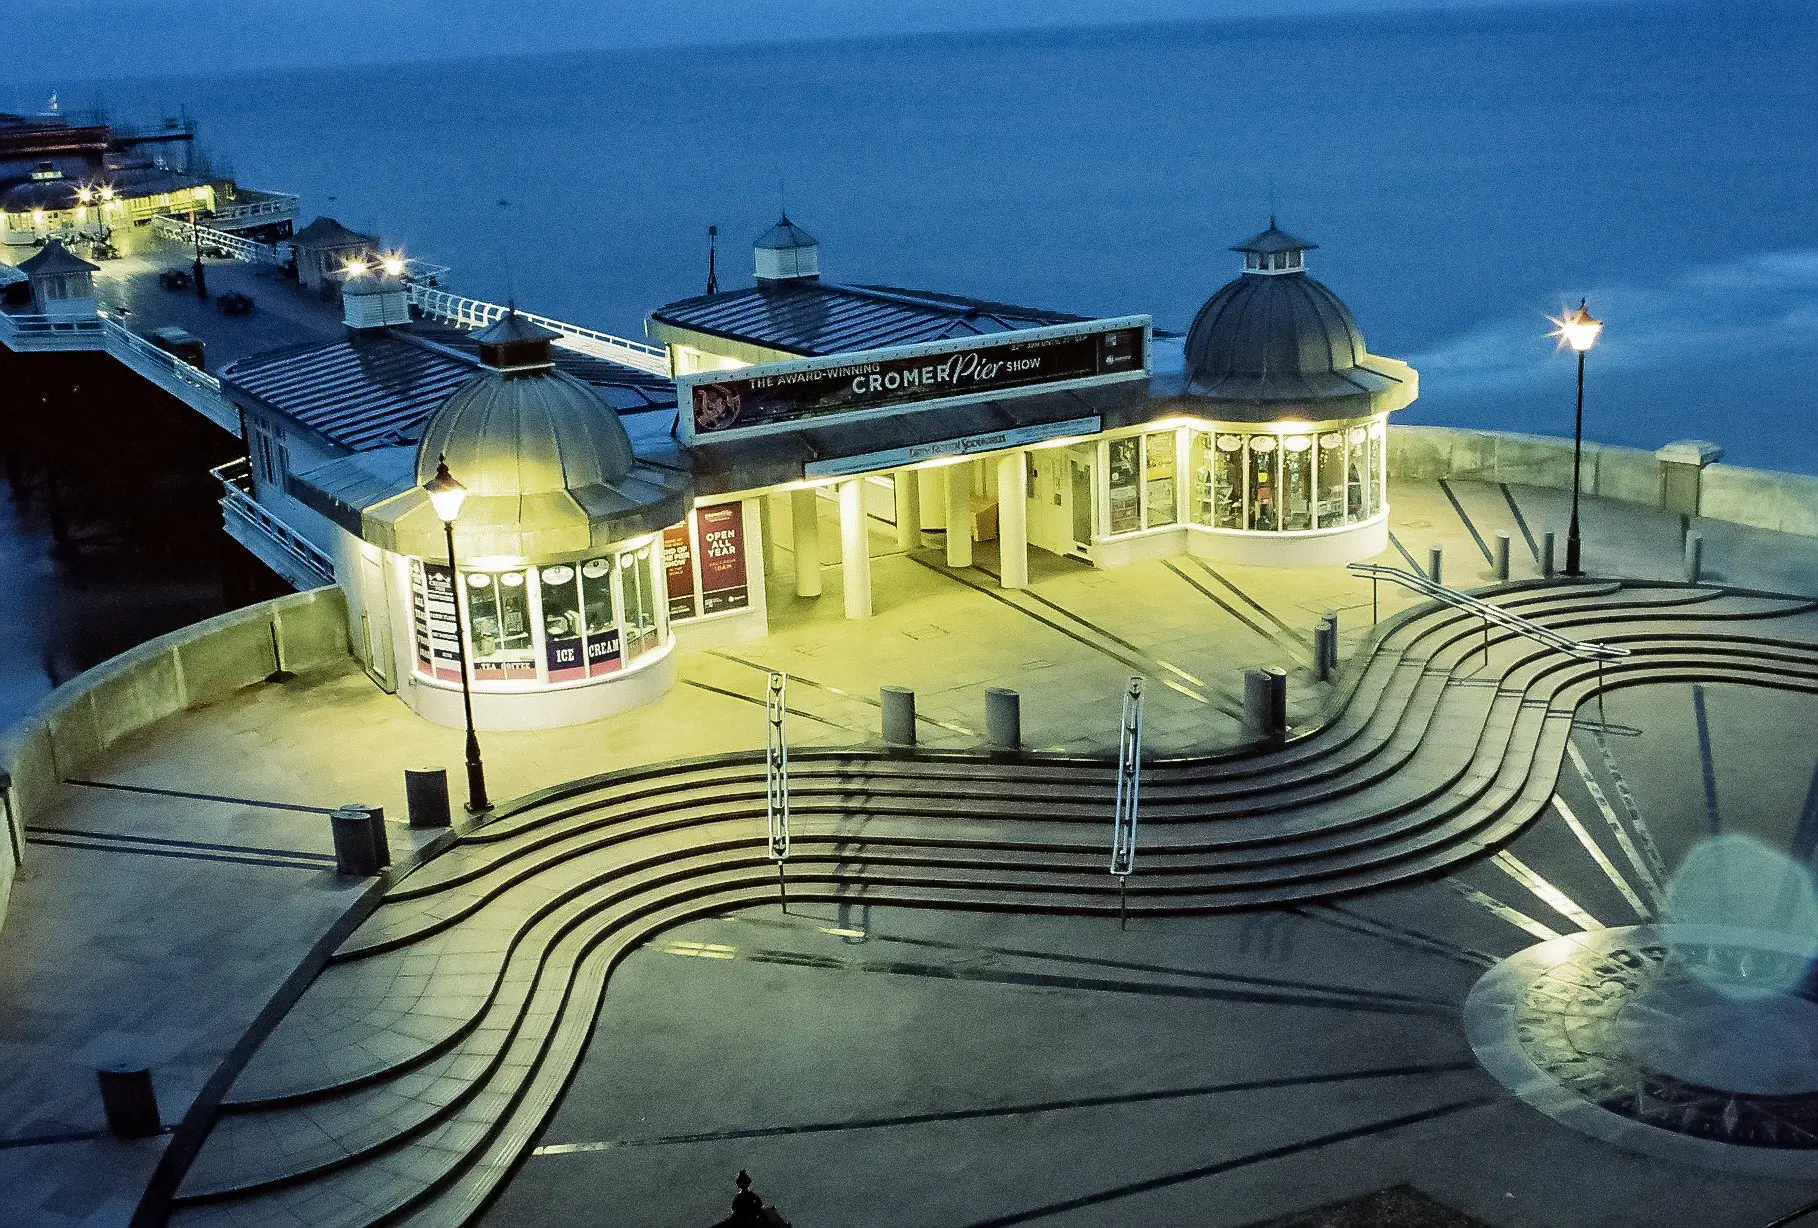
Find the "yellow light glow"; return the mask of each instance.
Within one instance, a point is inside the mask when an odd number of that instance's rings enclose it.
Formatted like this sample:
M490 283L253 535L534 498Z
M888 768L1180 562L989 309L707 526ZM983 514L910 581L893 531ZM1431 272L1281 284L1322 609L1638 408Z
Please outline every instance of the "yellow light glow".
M94 196L93 190L86 186L79 188L77 193L78 199L83 205L87 205L93 200Z
M1311 432L1314 428L1314 424L1308 422L1296 420L1278 421L1272 425L1273 432L1277 434L1303 434Z
M45 216L44 210L40 208L34 208L31 215L34 223L43 223Z
M368 271L367 266L363 261L356 259L351 259L346 262L345 269L346 277L351 278L360 276Z
M465 569L481 571L510 570L520 568L526 565L527 560L521 556L509 555L486 555L473 557L465 561Z
M1590 350L1599 339L1603 323L1590 315L1584 299L1578 307L1562 313L1559 317L1548 318L1557 327L1548 335L1557 338L1561 348L1568 346L1580 354Z
M406 265L403 259L395 255L386 257L380 264L386 276L395 278L400 276L404 273Z
M103 201L110 201L114 199L115 191L111 185L104 185L100 191L101 197Z

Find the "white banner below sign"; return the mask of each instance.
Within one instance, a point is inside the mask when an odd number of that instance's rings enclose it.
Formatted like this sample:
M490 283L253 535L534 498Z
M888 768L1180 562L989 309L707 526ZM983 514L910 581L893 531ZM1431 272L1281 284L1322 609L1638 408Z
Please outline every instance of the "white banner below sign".
M1022 427L847 457L831 458L804 464L805 477L843 476L905 467L937 459L998 451L1065 437L1095 434L1102 429L1098 415L1059 422Z

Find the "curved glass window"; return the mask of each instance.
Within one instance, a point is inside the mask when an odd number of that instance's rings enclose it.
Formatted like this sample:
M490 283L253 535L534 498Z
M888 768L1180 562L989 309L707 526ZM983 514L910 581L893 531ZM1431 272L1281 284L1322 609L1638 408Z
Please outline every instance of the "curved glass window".
M1187 462L1190 479L1188 518L1190 523L1212 528L1291 532L1334 528L1368 519L1381 511L1386 435L1381 422L1317 423L1305 434L1281 434L1265 429L1188 427Z
M1282 441L1280 491L1282 514L1281 529L1292 531L1304 530L1313 528L1313 477L1314 459L1313 439L1308 436L1287 436Z
M1141 499L1141 472L1139 456L1141 440L1138 436L1110 441L1108 452L1109 534L1134 532L1142 528Z
M1144 526L1152 528L1174 524L1177 520L1176 499L1176 433L1170 431L1143 436L1144 460Z
M592 558L510 570L462 570L451 585L446 567L412 561L418 675L459 683L453 595L458 590L473 682L479 686L571 683L612 673L663 645L668 623L660 604L659 552L651 542L636 548Z
M1341 525L1349 519L1345 497L1346 469L1345 435L1343 431L1328 431L1317 436L1316 471L1316 523L1319 527Z

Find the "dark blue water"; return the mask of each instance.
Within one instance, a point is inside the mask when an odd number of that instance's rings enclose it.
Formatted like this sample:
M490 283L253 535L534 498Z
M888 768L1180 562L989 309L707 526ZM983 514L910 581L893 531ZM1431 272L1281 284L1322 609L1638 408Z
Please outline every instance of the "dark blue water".
M1588 433L1642 447L1690 436L1719 440L1736 462L1818 471L1818 419L1807 409L1818 342L1818 24L1811 4L1654 4L1455 13L543 56L457 63L63 86L68 104L99 94L121 116L181 103L200 119L206 143L249 184L302 192L306 217L325 211L454 267L451 285L544 312L635 336L651 306L702 290L706 225L721 225L728 281L749 277L748 239L773 221L780 204L821 239L825 275L956 291L1081 312L1151 311L1161 327L1185 328L1198 304L1235 271L1227 244L1263 226L1272 194L1283 225L1320 243L1311 268L1351 304L1373 350L1416 363L1424 395L1407 420L1569 433L1571 367L1545 340L1545 314L1584 294L1609 327L1591 362Z

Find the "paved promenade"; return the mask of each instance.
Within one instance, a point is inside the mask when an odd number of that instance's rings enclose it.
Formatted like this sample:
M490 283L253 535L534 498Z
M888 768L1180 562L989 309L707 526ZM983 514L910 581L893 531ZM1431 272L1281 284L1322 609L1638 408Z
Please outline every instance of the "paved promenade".
M1750 1217L1696 1221L1757 1224L1818 1194L1812 1182L1714 1181L1700 1194L1680 1171L1579 1138L1510 1099L1471 1062L1454 1017L1482 962L1434 950L1504 956L1538 936L1445 884L1388 892L1359 906L1375 936L1304 918L1143 922L1125 938L1100 923L878 910L874 917L812 909L785 922L771 910L691 924L634 955L613 984L594 1045L628 1059L584 1074L488 1223L584 1222L590 1194L609 1182L629 1224L710 1223L742 1163L799 1223L996 1223L1056 1200L1302 1143L1313 1161L1276 1170L1248 1161L1224 1184L1183 1177L1134 1202L1121 1195L1042 1213L1042 1223L1245 1223L1407 1179L1492 1224L1645 1223L1690 1196ZM284 979L358 893L332 873L325 808L355 799L385 805L404 849L402 769L445 763L459 792L460 734L423 723L353 670L265 687L167 721L129 742L37 822L0 946L0 1223L122 1224L163 1143L119 1144L103 1137L91 1069L107 1053L128 1051L154 1064L164 1119L173 1124ZM1079 751L1115 748L1119 689L1131 671L1150 677L1149 747L1163 754L1234 744L1238 671L1267 663L1291 669L1292 720L1313 721L1330 696L1306 671L1313 624L1337 609L1345 654L1370 627L1370 588L1338 568L1285 573L1172 560L1104 572L1061 568L1001 601L925 559L890 554L873 560L878 616L863 624L841 620L836 568L817 608L773 592L773 634L761 644L682 656L682 685L652 709L568 730L484 737L490 784L499 799L599 771L761 745L764 670L789 672L795 745L857 745L876 739L880 684L915 686L927 746L977 746L985 686L1020 689L1031 746ZM1553 491L1458 484L1397 488L1393 532L1414 561L1443 546L1446 583L1465 588L1491 579L1481 543L1511 533L1517 579L1538 571L1526 538L1564 526L1565 497ZM1704 796L1686 776L1687 702L1619 697L1608 717L1650 736L1610 740L1618 770L1664 834L1696 830ZM1812 765L1790 762L1809 748L1766 741L1746 695L1711 700L1726 808L1776 816L1763 833L1785 846ZM1818 542L1703 523L1709 576L1734 585L1818 594ZM1680 578L1678 519L1621 504L1587 505L1587 568L1639 578ZM1174 992L1216 976L1287 978L1427 1001L1423 1011L1280 1015L1283 1006ZM1311 1139L1408 1117L1407 1131L1327 1167ZM907 1117L952 1120L921 1143L879 1128L794 1131L794 1125ZM1236 1106L1212 1128L1186 1088L1252 1078L1282 1087L1206 1094ZM1571 1219L1540 1176L1563 1163L1588 1177ZM1594 879L1568 893L1616 925L1627 902ZM1351 1067L1436 1067L1358 1084L1302 1080ZM1383 934L1415 924L1438 944L1417 960ZM1004 1106L1103 1098L1086 1116ZM1768 728L1809 729L1808 713L1789 699ZM1457 1161L1435 1159L1440 1138L1468 1141ZM1497 1138L1522 1160L1485 1163ZM1385 586L1383 615L1411 602ZM1598 813L1580 783L1572 809ZM1160 1118L1127 1106L1167 1103ZM749 1017L713 1008L749 1001Z

